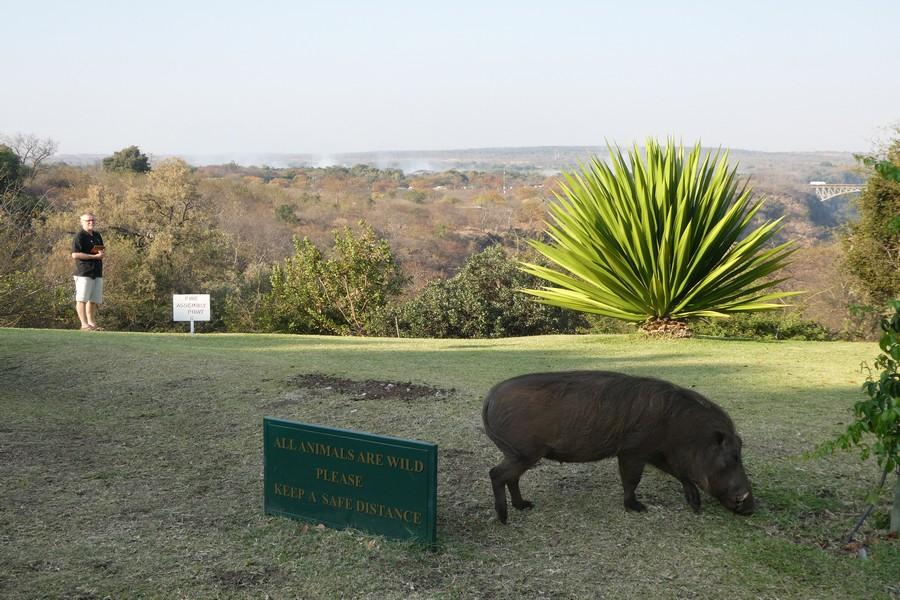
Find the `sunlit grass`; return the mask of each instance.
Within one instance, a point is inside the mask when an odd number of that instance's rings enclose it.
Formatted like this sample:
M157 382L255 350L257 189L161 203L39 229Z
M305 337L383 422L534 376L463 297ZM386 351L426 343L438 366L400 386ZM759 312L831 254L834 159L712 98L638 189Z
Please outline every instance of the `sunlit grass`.
M842 428L863 378L858 365L878 353L874 344L781 342L766 343L713 340L651 341L635 336L557 336L496 340L411 340L252 335L179 335L0 329L0 597L270 597L689 598L889 598L898 592L899 545L869 528L870 558L866 562L841 551L839 543L879 473L850 454L806 462L801 455ZM651 510L642 516L623 512L615 462L575 465L544 464L522 477L523 492L538 505L527 513L513 512L506 528L495 521L487 472L500 455L480 429L480 400L491 384L518 373L569 369L607 369L661 377L698 390L728 409L745 441L745 458L761 508L750 518L737 518L706 498L701 516L687 509L676 481L650 470L638 491ZM438 548L433 551L355 531L322 530L262 514L262 417L266 415L433 442L439 445ZM323 373L355 380L407 381L455 391L452 395L408 402L360 401L329 391L300 389L294 379L303 373Z

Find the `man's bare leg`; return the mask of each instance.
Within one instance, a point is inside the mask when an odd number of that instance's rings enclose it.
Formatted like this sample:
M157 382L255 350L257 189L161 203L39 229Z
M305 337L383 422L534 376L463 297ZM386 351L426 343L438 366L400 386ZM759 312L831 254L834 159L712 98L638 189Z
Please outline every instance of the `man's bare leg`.
M90 327L90 321L88 320L87 313L86 302L76 301L76 311L80 321L82 329Z
M94 319L94 316L96 304L92 302L85 302L85 314L88 326L92 328L96 328L96 323Z

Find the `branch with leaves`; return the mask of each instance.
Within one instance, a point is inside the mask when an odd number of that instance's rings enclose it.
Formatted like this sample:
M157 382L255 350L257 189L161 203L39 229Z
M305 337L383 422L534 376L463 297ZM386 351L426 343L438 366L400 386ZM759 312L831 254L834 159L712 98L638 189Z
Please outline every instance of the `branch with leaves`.
M888 314L881 322L882 335L878 345L883 352L876 358L874 365L880 372L869 371L869 375L862 388L867 398L856 402L853 409L856 420L849 425L846 431L836 439L821 446L819 452L830 453L838 448L846 450L858 447L863 461L873 455L882 472L881 481L877 489L882 489L889 473L896 471L898 475L895 491L895 501L891 519L891 531L900 531L900 506L896 498L900 496L900 373L897 368L900 361L900 300L895 300L888 305L893 314ZM848 537L853 536L872 509L870 505Z

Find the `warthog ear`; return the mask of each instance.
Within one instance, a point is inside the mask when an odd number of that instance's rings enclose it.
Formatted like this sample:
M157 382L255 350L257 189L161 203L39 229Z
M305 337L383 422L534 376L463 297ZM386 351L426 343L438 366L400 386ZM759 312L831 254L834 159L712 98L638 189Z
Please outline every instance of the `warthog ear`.
M725 433L720 431L716 431L714 435L715 437L715 443L719 446L724 447L727 437Z

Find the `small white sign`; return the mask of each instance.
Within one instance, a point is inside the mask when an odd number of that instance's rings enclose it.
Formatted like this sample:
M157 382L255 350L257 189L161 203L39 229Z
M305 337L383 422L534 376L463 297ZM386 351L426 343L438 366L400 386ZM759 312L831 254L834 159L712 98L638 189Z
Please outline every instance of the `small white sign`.
M177 322L182 321L210 321L210 294L202 294L180 295L177 294L173 296L173 321Z

